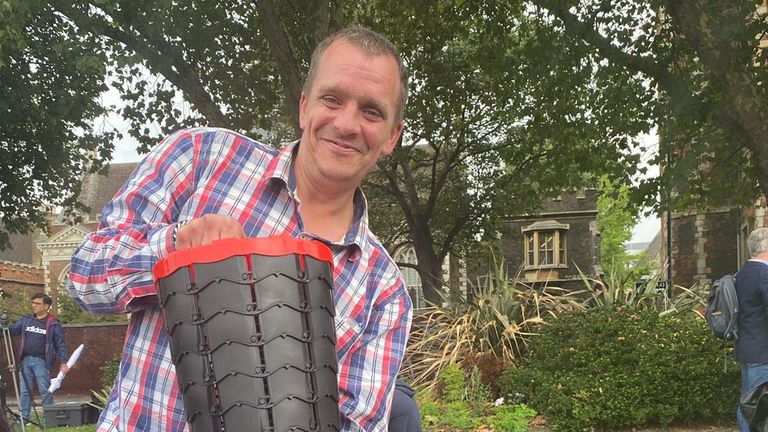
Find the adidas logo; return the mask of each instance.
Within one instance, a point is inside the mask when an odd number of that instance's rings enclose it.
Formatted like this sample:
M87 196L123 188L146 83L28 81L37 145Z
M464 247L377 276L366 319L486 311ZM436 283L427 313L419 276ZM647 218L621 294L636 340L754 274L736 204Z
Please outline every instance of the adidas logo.
M46 334L46 330L43 328L41 328L33 326L28 326L25 330L28 332L36 333L44 335Z

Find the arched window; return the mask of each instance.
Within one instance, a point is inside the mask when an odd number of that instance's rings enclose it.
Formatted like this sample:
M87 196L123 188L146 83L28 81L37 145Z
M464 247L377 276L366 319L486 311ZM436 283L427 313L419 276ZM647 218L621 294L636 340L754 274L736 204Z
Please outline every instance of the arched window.
M421 309L426 307L426 303L424 299L420 277L416 269L409 267L401 267L400 271L412 301L414 309ZM415 249L410 245L399 250L395 257L395 261L402 263L417 264L417 259Z

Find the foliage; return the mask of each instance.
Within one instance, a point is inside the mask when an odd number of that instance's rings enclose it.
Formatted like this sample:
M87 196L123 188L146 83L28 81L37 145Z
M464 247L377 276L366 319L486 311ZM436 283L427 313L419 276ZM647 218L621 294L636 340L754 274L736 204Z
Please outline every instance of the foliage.
M656 286L660 277L659 273L653 274L646 279L638 279L637 274L625 268L611 270L600 279L590 279L579 270L580 277L585 286L585 290L588 294L586 301L581 305L587 308L594 307L605 307L628 306L640 309L647 309L654 310L662 314L677 312L690 312L703 317L701 310L706 306L707 287L696 285L689 288L677 286L663 290L657 290Z
M482 424L482 418L474 411L472 406L465 402L460 401L458 402L447 402L443 404L435 402L424 404L420 409L423 424L425 428L443 428L453 430L473 430Z
M121 354L116 354L116 355L104 362L99 369L100 375L100 383L103 388L110 388L114 385L117 375L119 372L119 365L121 357Z
M528 432L528 421L536 415L535 411L523 404L495 406L489 404L477 405L465 402L442 403L438 402L426 402L421 404L420 408L423 430L439 430L462 431L484 430L489 427L498 432Z
M8 22L20 44L43 30L60 40L80 44L90 56L80 62L89 67L82 77L76 76L60 88L90 86L87 92L59 92L68 106L111 109L96 97L107 83L121 101L115 111L130 123L126 134L138 140L143 152L174 128L200 124L225 127L275 143L295 137L298 100L310 53L318 41L343 24L361 23L385 34L400 48L411 72L411 94L403 138L392 156L383 161L365 188L372 205L371 222L388 246L409 242L417 251L417 267L427 299L438 304L443 286L441 266L446 255L466 256L468 245L481 236L492 236L502 216L534 209L541 197L581 185L584 172L625 176L634 170L633 136L648 129L648 122L637 115L651 98L640 80L618 68L611 82L596 76L598 64L583 61L584 44L564 43L560 34L534 18L524 1L482 0L477 2L384 0L318 2L309 0L244 2L115 0L54 2L49 0L12 0ZM96 135L100 161L112 149L102 142L114 129L90 124L97 111L79 114L80 122L51 120L60 129L69 130L74 126ZM24 89L21 78L11 87ZM0 52L11 42L1 39ZM27 16L40 16L39 20L19 19ZM54 196L69 194L51 189ZM26 142L48 143L39 139Z
M116 377L119 372L119 365L121 354L117 354L110 359L104 362L99 369L100 375L100 380L101 388L97 390L91 389L91 401L87 404L101 410L106 406L110 393L114 385Z
M636 208L632 208L629 197L629 186L603 175L599 178L598 187L597 210L597 227L600 233L600 257L603 270L626 265L629 260L628 255L623 245L632 238L632 229L638 218L638 212Z
M109 395L112 389L112 383L108 387L104 387L99 390L91 390L91 401L87 404L100 410L104 409L106 406L108 401Z
M528 419L534 417L536 412L522 403L515 405L503 405L497 408L492 416L488 418L487 423L494 428L495 431L504 432L526 432L528 429Z
M463 400L465 388L464 377L463 373L458 366L451 364L441 370L438 376L438 380L442 386L441 399L448 403L457 402Z
M50 427L46 427L44 430L48 432L96 432L96 425L84 425L82 426L78 426ZM26 426L25 429L26 432L37 432L43 430L35 426ZM19 426L19 430L21 430Z
M657 124L662 145L652 163L666 166L660 176L643 181L635 195L646 205L659 209L671 202L674 207L683 209L713 207L736 203L752 204L760 191L768 193L768 85L768 71L765 67L768 51L760 47L768 29L765 9L758 8L759 2L748 0L703 0L694 2L657 0L628 1L596 0L579 1L577 8L572 8L573 2L560 0L531 0L539 9L541 19L572 43L586 45L589 59L609 66L633 72L647 81L647 91L657 94L649 109L636 114Z
M509 370L500 378L505 394L520 392L526 396L529 405L545 416L552 429L569 431L636 427L732 417L739 390L737 368L729 368L730 374L723 373L721 344L714 340L702 319L690 312L661 314L655 310L616 306L560 315L548 323L531 343L531 354L519 368Z
M528 344L540 324L563 311L583 307L578 293L571 293L555 287L534 289L515 279L508 279L503 261L496 266L494 271L472 288L473 294L469 302L451 306L441 309L434 308L428 309L415 318L401 374L407 377L415 386L422 386L431 391L435 390L435 376L450 365L457 365L467 373L477 366L482 374L482 380L486 385L496 380L497 373L485 373L484 366L490 365L489 371L497 371L497 364L507 367L526 353Z
M492 237L505 216L531 211L539 205L541 198L583 185L584 173L602 172L621 177L633 169L635 158L627 150L634 144L630 138L647 127L645 122L637 122L632 112L644 103L645 96L623 96L619 105L609 101L613 90L593 85L595 65L580 60L581 46L561 43L558 35L530 18L523 2L487 0L478 2L424 1L397 0L368 2L354 18L388 35L402 51L411 71L412 86L403 139L390 157L381 162L365 186L373 206L395 211L371 212L372 225L386 239L412 244L418 254L417 268L427 300L439 306L441 266L448 253L462 257L468 255L471 243L481 236ZM641 85L628 74L620 85L640 89ZM618 129L603 122L623 124ZM620 104L627 116L616 112Z
M93 323L116 322L123 322L127 321L127 315L94 315L84 311L81 308L70 295L65 286L60 286L55 299L57 306L57 319L63 324L78 324Z
M5 1L0 7L0 110L3 120L0 124L0 229L0 249L8 247L8 233L25 233L35 228L47 229L47 209L58 206L73 207L81 175L91 169L98 169L98 163L91 166L90 160L102 161L111 151L116 134L93 129L91 122L106 111L97 98L105 88L106 55L99 42L87 36L64 16L55 13L53 4L37 1Z
M524 405L512 405L492 406L489 402L489 395L483 386L472 385L470 381L474 379L470 373L468 386L465 386L467 379L459 367L455 365L449 365L440 372L437 380L442 390L440 397L435 401L420 396L420 412L424 428L432 428L454 430L474 430L482 425L490 426L499 431L527 431L527 420L535 415L534 411Z

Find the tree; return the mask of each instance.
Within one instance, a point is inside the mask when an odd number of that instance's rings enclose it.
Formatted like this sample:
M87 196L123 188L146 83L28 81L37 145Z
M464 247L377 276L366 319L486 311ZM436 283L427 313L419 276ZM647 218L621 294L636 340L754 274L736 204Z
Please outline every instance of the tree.
M643 109L644 97L623 98L626 87L640 89L643 85L626 74L620 86L594 85L605 77L595 75L595 64L583 61L583 44L561 44L555 32L528 17L524 5L506 1L462 2L430 2L388 1L386 9L371 1L371 7L388 12L362 16L359 21L388 33L402 51L412 72L413 82L404 138L392 156L381 163L367 185L369 194L378 200L376 208L397 208L399 212L372 212L373 219L401 217L405 224L390 220L383 231L386 239L406 239L415 249L426 299L439 304L441 266L448 252L462 257L468 244L480 234L494 235L501 216L533 211L543 196L559 194L562 190L582 185L585 172L605 172L617 176L626 175L625 166L633 166L633 158L626 153L632 144L629 138L647 125L634 119L633 110ZM620 97L627 103L619 111L616 99Z
M606 64L619 66L648 80L648 91L659 91L652 109L641 114L650 120L658 121L664 146L655 162L666 165L663 175L642 184L638 191L646 204L659 208L658 198L670 184L678 188L674 201L678 208L717 206L725 204L754 202L759 193L768 195L768 95L766 87L768 52L760 47L768 29L765 9L758 13L758 0L702 0L680 1L668 0L620 1L594 0L532 0L540 9L540 19L574 43L584 43Z
M542 196L580 185L584 172L605 172L617 177L631 176L636 160L630 153L634 136L650 127L644 113L651 101L640 78L620 67L589 61L588 45L563 39L561 33L532 14L525 3L502 0L454 1L315 1L305 0L220 3L212 0L176 1L95 1L15 0L12 6L35 4L38 13L65 21L49 30L62 40L84 38L98 55L109 82L119 90L125 106L117 110L132 123L130 132L146 151L163 135L179 127L196 124L228 127L247 134L261 134L273 142L295 135L297 99L311 49L332 30L348 23L360 23L388 35L401 49L411 71L411 96L406 116L406 131L392 156L383 161L364 187L371 201L371 221L389 246L407 242L415 248L426 299L440 303L442 263L448 253L461 256L468 242L494 233L500 216L533 210Z
M65 17L52 13L51 7L41 2L3 2L0 8L0 132L0 250L8 246L8 233L24 233L36 226L45 226L48 207L54 206L72 207L74 197L79 189L79 178L89 169L89 160L103 160L111 151L115 134L94 132L89 123L105 111L96 98L106 88L104 82L106 57L103 49L75 28Z
M638 220L638 209L631 207L629 186L604 176L599 179L597 206L597 226L600 233L600 256L602 269L610 269L616 266L623 266L627 263L628 259L624 244L632 238L632 229Z

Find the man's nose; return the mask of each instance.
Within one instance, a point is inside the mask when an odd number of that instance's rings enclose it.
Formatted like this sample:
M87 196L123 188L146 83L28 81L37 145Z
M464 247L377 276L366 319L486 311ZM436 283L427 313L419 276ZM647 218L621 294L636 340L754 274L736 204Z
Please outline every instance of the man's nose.
M337 111L337 115L334 120L333 125L337 132L342 136L348 136L357 134L360 123L360 113L355 104L346 104L343 108Z

